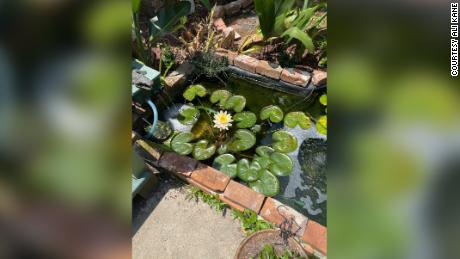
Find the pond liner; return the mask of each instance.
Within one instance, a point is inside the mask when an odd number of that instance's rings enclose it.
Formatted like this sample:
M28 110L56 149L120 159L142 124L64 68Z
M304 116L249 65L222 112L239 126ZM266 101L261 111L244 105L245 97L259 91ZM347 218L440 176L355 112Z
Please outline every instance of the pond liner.
M238 78L251 81L261 86L278 91L279 91L299 96L304 97L310 96L313 91L318 90L314 85L310 82L307 87L302 87L292 84L279 80L275 80L271 78L258 74L249 72L234 66L229 65L228 73Z

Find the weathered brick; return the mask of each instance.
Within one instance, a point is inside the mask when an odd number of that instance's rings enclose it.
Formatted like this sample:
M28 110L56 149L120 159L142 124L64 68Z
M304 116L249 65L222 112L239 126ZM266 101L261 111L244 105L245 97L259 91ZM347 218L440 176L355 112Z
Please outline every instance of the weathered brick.
M227 27L223 29L223 33L225 38L229 36L231 32L234 32L234 36L233 40L237 40L241 39L241 35L236 32L233 27Z
M214 191L220 191L220 192L224 191L231 178L226 175L211 167L199 162L197 167L192 173L191 178L195 181L204 186Z
M256 73L256 68L259 61L256 59L246 55L240 55L234 58L234 65L240 68L249 72Z
M140 139L136 141L135 140L134 148L138 153L141 157L142 157L147 161L154 165L158 165L159 162L161 158L163 152L164 151L160 149L149 144L145 141L141 139Z
M313 72L312 79L312 83L316 86L320 86L324 84L326 84L327 80L327 72L319 70L314 70Z
M165 79L165 83L167 87L171 88L175 88L181 86L185 81L188 75L190 75L193 70L193 65L187 62L181 64L177 69L169 74ZM167 89L166 90L167 92L171 92L173 90Z
M308 220L307 218L295 210L272 198L268 197L265 202L259 214L261 216L265 219L277 225L282 229L290 230L294 234L300 235L301 236L304 229L303 228L306 224Z
M258 213L262 206L265 196L235 181L231 180L227 186L223 195L225 199L230 201L244 208L250 209Z
M236 14L238 14L242 7L240 2L238 1L234 1L229 3L225 5L224 4L225 16L232 16Z
M228 60L229 65L233 65L234 64L234 60L236 56L238 56L239 55L235 52L230 51L222 48L219 48L215 50L214 54L219 57L226 57Z
M268 61L259 61L256 67L256 73L272 78L278 80L280 79L281 74L283 70L279 65L267 62Z
M313 247L312 247L308 244L303 243L301 244L304 250L308 255L312 255L314 254L314 250Z
M213 24L216 29L216 30L221 31L223 31L226 27L227 29L227 27L223 19L222 18L218 18L213 21Z
M280 79L286 82L304 87L306 87L308 84L310 80L311 76L306 72L296 69L283 69Z
M159 166L173 173L182 178L190 177L197 164L197 161L189 157L180 155L176 153L172 152L165 152L162 156L160 162L159 161Z
M312 220L308 220L302 239L303 241L312 246L312 247L325 255L327 255L327 228Z
M225 197L223 194L219 194L219 198L228 205L232 208L237 210L241 212L242 212L246 209L245 207L234 202Z

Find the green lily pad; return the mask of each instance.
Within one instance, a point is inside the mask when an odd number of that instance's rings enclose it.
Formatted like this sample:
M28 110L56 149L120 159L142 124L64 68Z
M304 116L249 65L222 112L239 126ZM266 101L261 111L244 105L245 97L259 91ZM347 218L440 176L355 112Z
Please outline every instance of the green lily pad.
M258 162L254 161L250 164L248 160L246 159L241 159L238 163L238 177L242 180L246 182L251 182L257 180L259 171L262 169Z
M252 189L269 197L274 196L278 193L280 188L279 183L279 182L276 176L274 175L269 171L265 169L259 171L258 180L249 183L249 185Z
M263 120L269 119L274 123L276 123L281 122L284 116L284 114L280 107L274 105L270 105L263 108L260 113L260 118Z
M222 146L221 144L217 150L218 154L221 154L219 155L227 153L228 149L228 145L226 144L222 144Z
M184 91L183 96L186 100L191 101L197 96L202 97L204 97L207 93L206 88L203 86L198 84L196 85L191 85Z
M251 131L254 133L259 133L261 130L261 125L258 124L254 125L252 128L251 126Z
M219 102L220 107L225 105L227 101L232 95L229 91L225 90L215 90L210 97L210 99L211 103L215 103Z
M318 131L320 134L327 135L327 116L321 116L318 120L316 124L316 127Z
M273 141L274 139L273 147L275 151L282 153L288 153L292 152L296 150L298 145L297 142L297 138L292 134L286 131L277 131L272 135Z
M237 122L236 125L239 128L250 128L256 124L257 118L255 114L251 112L242 112L234 115L233 119Z
M206 140L199 140L195 145L193 152L193 157L197 160L205 160L210 158L216 151L216 146L214 145L209 145L209 142Z
M284 123L287 127L292 128L296 127L298 125L303 129L307 129L311 127L311 123L310 119L305 113L301 112L291 112L287 114L284 119Z
M235 133L231 141L228 146L231 151L235 152L247 150L251 148L256 142L256 138L254 134L250 131L245 129L240 129L235 132Z
M270 158L271 154L275 152L271 147L265 146L260 146L256 148L256 152L257 156L255 156L254 161L257 161L262 168L265 169L269 168L270 164L271 164L271 160Z
M230 177L233 178L237 176L237 164L232 162L236 160L234 156L230 154L222 154L215 158L213 163L213 167Z
M276 152L275 152L271 154L270 159L272 163L271 164L269 168L272 173L278 176L285 176L290 175L293 169L293 163L291 159L288 155L282 153Z
M232 109L236 112L241 112L245 107L246 103L246 99L244 96L238 95L233 95L235 96L231 96L226 102L224 107L227 109Z
M194 124L198 119L200 114L199 110L194 107L190 107L182 110L180 110L179 114L183 117L178 119L180 123L185 124Z
M182 132L178 134L171 140L171 148L177 153L182 155L186 155L190 154L193 150L193 144L189 143L193 138L193 134L188 132Z
M319 101L322 105L327 106L327 96L328 95L324 94L320 97Z

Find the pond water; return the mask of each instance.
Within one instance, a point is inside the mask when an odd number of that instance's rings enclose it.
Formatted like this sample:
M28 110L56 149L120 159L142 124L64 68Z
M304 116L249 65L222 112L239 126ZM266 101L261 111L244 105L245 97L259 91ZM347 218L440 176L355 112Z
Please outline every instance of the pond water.
M269 146L272 142L272 133L278 130L282 130L292 133L297 139L298 145L295 151L287 154L293 162L293 169L291 175L278 177L280 185L280 192L274 197L312 219L323 225L327 225L326 219L327 209L326 158L327 143L326 136L318 133L314 125L306 130L299 127L291 128L284 126L283 122L277 123L266 122L262 128L262 132L257 135L257 145L265 145ZM310 117L316 120L321 116L325 114L325 110L318 101L320 94L315 92L307 96L299 96L270 89L255 84L250 81L229 76L225 87L222 83L212 82L199 82L211 92L220 89L225 89L234 94L241 95L246 98L246 109L258 115L263 107L271 105L277 105L283 110L284 114L294 111L304 112ZM161 112L163 121L168 121L175 131L192 132L196 138L213 139L211 117L202 116L194 125L184 125L178 119L178 113L188 102L182 98L178 98L174 103L169 105ZM241 153L241 158L251 158L255 152L254 148ZM211 106L207 98L200 101L200 106L207 107ZM211 166L213 159L201 161Z

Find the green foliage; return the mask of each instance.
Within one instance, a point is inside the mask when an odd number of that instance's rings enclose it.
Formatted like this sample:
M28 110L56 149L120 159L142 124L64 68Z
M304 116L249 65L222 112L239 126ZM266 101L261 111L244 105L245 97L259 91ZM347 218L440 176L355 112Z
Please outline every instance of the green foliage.
M197 77L202 76L209 78L219 78L219 75L225 73L228 69L228 59L224 57L216 58L211 50L208 51L203 53L198 53L192 58L190 62L195 68L194 73Z
M254 146L256 142L256 138L254 134L250 131L245 129L239 129L234 134L232 139L228 145L229 149L230 150L234 152L244 151L249 149Z
M261 167L257 161L252 161L251 165L247 159L242 159L238 161L238 177L242 180L246 182L249 182L257 180L258 178L259 171L261 170Z
M318 131L320 134L327 135L327 116L321 116L318 120L316 124L316 127Z
M243 112L235 114L233 118L235 122L237 122L236 126L239 128L250 128L254 126L257 120L257 116L254 113L250 112Z
M196 143L195 144L193 152L193 157L197 160L205 160L210 158L216 151L216 146L214 145L209 145L209 144L208 140L201 140Z
M225 90L216 90L211 94L210 99L211 103L214 103L212 104L219 102L219 104L221 107L225 106L225 104L227 101L232 95L229 91Z
M273 147L276 151L283 153L288 153L292 152L296 150L298 145L297 140L297 138L292 134L286 131L276 131L272 136L273 140L274 140Z
M202 4L206 7L209 12L212 8L211 4L210 4L209 0L201 0Z
M269 167L270 171L274 174L278 176L286 176L290 174L291 174L293 167L293 163L290 157L285 154L277 152L273 152L270 156L270 161L271 163Z
M215 158L215 159L213 163L213 167L230 177L233 178L237 176L237 164L233 163L236 159L233 155L229 154L222 154Z
M183 124L194 124L198 119L200 115L200 113L198 109L194 107L189 107L191 108L186 108L179 111L179 114L183 117L178 119Z
M268 170L266 169L262 169L264 170L259 171L258 178L257 180L249 183L249 185L252 189L269 197L274 196L278 193L280 188L278 178L274 175Z
M176 152L179 154L183 155L187 155L193 152L193 144L189 143L189 142L193 140L193 134L188 132L181 132L172 138L171 143L171 148Z
M226 101L224 107L227 109L232 109L236 112L241 112L245 107L246 103L246 99L244 96L238 95L233 95Z
M194 186L193 186L189 189L189 193L187 196L188 200L195 199L197 202L199 198L202 201L207 204L218 212L221 212L226 209L230 207L229 206L219 199L217 193L216 195L212 195L205 192Z
M294 252L287 249L284 252L281 256L277 256L275 252L275 250L272 244L265 244L263 248L259 253L256 259L308 259L307 257L303 257Z
M280 107L274 105L270 105L263 108L260 113L260 117L262 120L271 119L269 120L275 123L281 122L283 120L284 114Z
M191 101L193 101L194 100L196 96L203 97L207 94L207 92L205 88L201 85L197 84L198 85L191 85L184 91L183 96L186 100Z
M258 218L257 214L251 210L245 209L243 212L233 209L232 212L234 219L238 219L240 221L242 228L243 232L248 236L256 232L267 229L271 229L273 228L272 224L267 221Z
M291 112L287 114L284 119L284 123L287 127L292 128L296 127L298 125L303 129L307 129L311 127L311 123L310 119L305 113L301 112Z
M327 96L328 95L324 94L320 97L319 101L322 105L327 106Z

